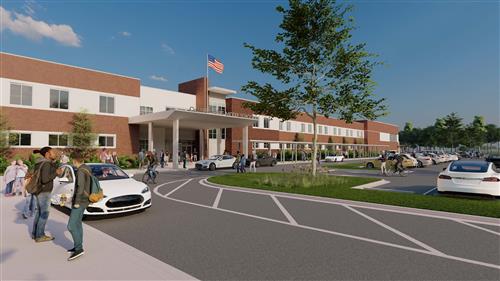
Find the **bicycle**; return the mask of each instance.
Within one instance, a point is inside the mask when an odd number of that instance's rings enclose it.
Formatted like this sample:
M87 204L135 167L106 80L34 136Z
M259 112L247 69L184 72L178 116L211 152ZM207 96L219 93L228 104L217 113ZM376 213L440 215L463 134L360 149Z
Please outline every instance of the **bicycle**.
M402 166L398 168L396 164L390 164L392 165L387 165L386 174L387 176L391 176L398 175L402 177L404 177L408 175L408 170Z
M158 174L158 172L152 168L150 167L149 166L143 175L142 178L142 182L146 184L147 184L150 182L152 182L154 184L156 184L156 178Z

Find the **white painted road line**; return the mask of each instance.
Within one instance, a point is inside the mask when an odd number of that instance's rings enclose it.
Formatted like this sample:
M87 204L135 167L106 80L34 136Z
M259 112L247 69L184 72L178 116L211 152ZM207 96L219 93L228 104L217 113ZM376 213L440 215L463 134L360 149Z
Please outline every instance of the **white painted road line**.
M373 188L383 185L388 184L391 182L384 179L365 184L353 187L351 188L356 189L375 189Z
M159 195L165 198L172 194L182 187L187 184L191 181L193 180L191 179L186 180L184 183L183 183L168 193L164 195ZM158 187L154 189L156 190L156 189L160 187L158 185Z
M281 203L276 197L275 195L270 195L273 200L278 207L290 223L290 224L294 225L298 225L298 224L288 211L285 208Z
M221 198L222 193L224 189L223 188L219 188L219 190L216 197L212 207L214 208L218 208L219 203Z
M436 187L433 188L429 190L422 194L425 195L426 195L432 192L438 188Z
M443 253L418 240L394 228L369 216L347 205L345 205L346 208L359 215L371 221L392 232L398 235L427 250L433 253L439 254L443 254Z
M500 265L493 264L472 260L440 253L432 252L425 250L400 245L382 241L372 239L348 234L332 231L296 224L298 225L293 225L288 222L286 222L269 218L256 216L235 211L217 208L187 201L174 198L168 197L161 195L158 191L158 186L153 190L156 194L168 200L182 203L223 212L234 214L277 223L294 227L311 230L315 231L343 237L350 238L357 240L401 249L420 253L444 258L487 267L496 269L500 269Z
M500 236L500 233L498 232L496 232L492 230L485 228L472 224L459 220L454 220L457 222L471 227L485 231L496 235Z

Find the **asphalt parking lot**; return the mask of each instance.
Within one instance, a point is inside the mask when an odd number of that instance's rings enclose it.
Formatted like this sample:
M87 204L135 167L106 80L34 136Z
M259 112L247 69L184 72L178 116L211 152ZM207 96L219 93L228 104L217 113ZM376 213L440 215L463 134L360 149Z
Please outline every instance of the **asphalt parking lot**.
M234 171L228 170L214 172L184 171L164 173L159 176L159 184L154 186L153 206L145 212L105 219L85 222L104 232L150 255L200 279L251 279L274 280L278 279L395 280L499 280L500 273L500 221L492 219L476 221L391 211L332 200L318 200L286 195L218 187L203 181L207 176ZM278 166L270 170L280 170L284 168Z

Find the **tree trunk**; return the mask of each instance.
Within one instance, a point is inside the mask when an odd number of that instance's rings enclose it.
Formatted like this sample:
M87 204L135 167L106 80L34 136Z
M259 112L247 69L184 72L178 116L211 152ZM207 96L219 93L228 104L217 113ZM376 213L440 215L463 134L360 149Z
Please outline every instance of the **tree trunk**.
M316 111L313 107L312 119L313 123L313 146L312 165L312 176L314 177L316 176L317 162L316 163L318 149L317 148L317 119Z

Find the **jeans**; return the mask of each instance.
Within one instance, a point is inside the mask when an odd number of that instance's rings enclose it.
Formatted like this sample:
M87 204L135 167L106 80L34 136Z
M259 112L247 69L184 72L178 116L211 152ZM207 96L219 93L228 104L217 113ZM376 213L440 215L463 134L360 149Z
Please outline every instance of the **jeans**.
M386 162L382 162L381 165L381 173L385 175L387 173Z
M83 214L88 205L88 203L86 204L80 204L79 208L72 208L71 211L70 217L68 223L67 228L71 234L74 242L74 245L75 251L83 250L83 228L82 224Z
M27 217L31 217L36 208L35 200L34 195L28 193L26 197L25 198L25 202L23 210L23 214Z
M35 199L35 203L36 207L34 220L33 223L33 230L32 235L35 239L43 237L45 234L45 226L49 216L50 206L50 202L51 192L43 192L37 195L34 195Z
M7 183L5 189L5 194L11 194L12 192L14 181L10 181L12 182Z

